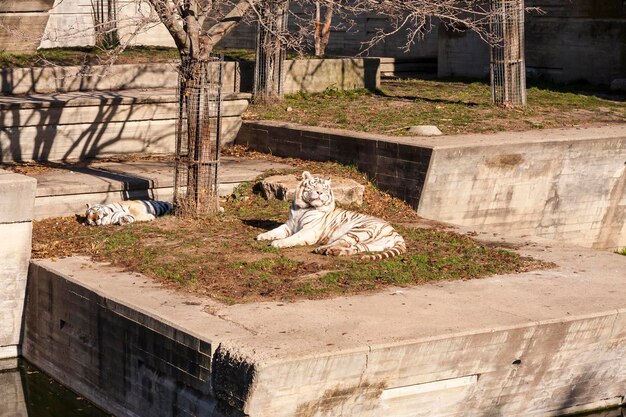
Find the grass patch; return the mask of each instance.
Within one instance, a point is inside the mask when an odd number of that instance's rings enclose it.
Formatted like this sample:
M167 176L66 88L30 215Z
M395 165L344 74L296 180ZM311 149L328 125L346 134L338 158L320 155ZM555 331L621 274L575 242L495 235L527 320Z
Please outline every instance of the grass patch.
M269 119L282 120L300 124L396 135L408 135L408 127L416 125L436 125L444 134L472 133L553 128L626 122L626 108L624 95L617 95L602 87L583 85L564 86L543 84L530 85L527 92L528 106L522 109L506 109L492 106L490 88L487 83L463 80L429 80L414 79L387 81L382 82L380 91L372 92L362 89L349 92L342 92L332 88L316 94L299 93L287 96L283 103L251 105L246 114L247 119Z
M253 192L254 183L243 183L223 205L225 212L215 217L191 220L168 216L149 223L139 223L123 226L90 227L80 224L73 218L60 218L34 222L33 233L33 258L51 258L75 255L86 255L97 261L106 261L131 271L140 272L175 289L212 297L229 304L253 301L327 297L376 290L389 286L408 286L443 280L473 279L490 275L520 272L550 266L539 261L523 257L511 251L481 243L468 236L449 231L426 228L413 210L403 202L377 190L354 168L331 163L319 163L289 160L297 166L284 174L300 172L305 169L317 174L333 177L340 176L354 179L366 185L363 206L357 209L393 222L407 242L408 252L401 256L380 261L363 261L354 257L328 257L311 253L312 247L277 249L253 239L258 233L277 226L286 220L290 202L274 200L267 201Z
M11 53L0 51L0 66L4 68L27 67L41 67L55 65L63 66L96 65L107 62L111 57L112 51L94 47L68 47L66 48L57 48L41 49L33 53ZM140 64L145 63L168 62L179 60L179 55L176 48L172 48L153 46L136 46L126 48L114 61L119 64L136 63Z
M11 53L0 50L0 67L9 68L42 67L55 65L62 66L95 65L106 63L112 58L113 51L95 47L66 47L62 48L55 48L41 49L33 53ZM117 64L138 64L172 62L178 62L180 58L178 50L174 48L158 46L129 46L113 60ZM230 61L255 60L254 51L246 49L227 49L214 51L224 55L225 59Z
M622 250L617 250L616 253L622 255L626 256L626 247L624 248L620 249Z

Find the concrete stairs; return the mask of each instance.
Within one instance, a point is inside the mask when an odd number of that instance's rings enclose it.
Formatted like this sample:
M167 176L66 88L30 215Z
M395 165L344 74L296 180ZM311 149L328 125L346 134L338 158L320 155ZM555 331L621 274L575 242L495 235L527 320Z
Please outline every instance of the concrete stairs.
M130 161L110 161L94 162L90 164L55 164L36 172L26 174L37 180L34 214L34 220L84 213L86 204L107 203L129 199L154 199L171 201L173 192L174 164L172 157L153 157L153 158ZM243 182L252 181L265 171L275 169L285 169L291 167L284 164L260 160L229 157L222 157L220 163L221 168L219 193L222 197L232 193L234 188Z
M90 158L99 158L132 153L174 153L177 112L176 90L171 88L153 88L110 91L82 91L20 95L0 95L0 162L41 161L59 161ZM229 93L223 99L222 143L229 144L233 142L241 124L241 115L247 107L250 95L245 93Z

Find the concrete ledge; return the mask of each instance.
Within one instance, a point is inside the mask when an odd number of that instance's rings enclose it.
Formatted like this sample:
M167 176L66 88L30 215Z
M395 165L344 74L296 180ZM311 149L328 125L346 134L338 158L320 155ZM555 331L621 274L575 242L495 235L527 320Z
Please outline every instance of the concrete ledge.
M490 233L481 237L523 248L520 252L558 263L555 269L461 282L446 282L412 288L392 288L376 294L313 301L273 302L227 306L208 299L174 293L142 277L79 258L33 261L29 278L24 357L111 412L122 415L139 410L161 417L161 409L180 411L179 395L159 396L159 410L149 398L163 383L185 394L185 409L211 407L218 417L223 410L253 417L292 417L338 415L346 417L411 416L452 416L470 412L475 415L546 416L621 403L626 391L626 306L622 290L626 284L626 257L565 246L550 241L505 239ZM68 361L66 347L72 347L72 358Z
M176 89L178 81L177 62L156 64L126 64L122 65L82 67L78 66L34 68L0 68L0 74L2 93L12 95L85 91L99 91L145 89ZM322 91L329 87L341 89L350 89L361 88L376 89L380 84L379 62L378 58L348 59L298 60L285 61L286 70L284 92L293 93L300 91L313 92ZM225 62L223 68L223 90L225 94L243 92L253 92L254 62L242 62Z
M429 137L394 137L341 130L303 126L279 122L245 122L235 142L259 151L314 160L331 160L353 165L376 181L377 186L407 201L425 218L509 234L524 235L531 234L596 248L615 249L626 246L626 124L618 124L600 128L572 129L554 129L490 134Z
M0 170L0 237L0 296L0 359L18 356L22 325L22 314L24 303L28 265L30 259L33 210L35 195L36 179Z
M0 224L4 224L24 222L28 222L32 220L33 212L33 205L35 194L36 180L32 178L0 169Z
M154 64L128 64L108 66L67 66L32 68L6 68L0 69L0 74L2 78L2 93L15 95L24 94L68 92L81 91L99 91L145 89L176 89L178 81L177 68L178 62ZM238 65L234 62L226 62L224 66L224 93L230 93L239 92L240 79L236 78L239 73Z

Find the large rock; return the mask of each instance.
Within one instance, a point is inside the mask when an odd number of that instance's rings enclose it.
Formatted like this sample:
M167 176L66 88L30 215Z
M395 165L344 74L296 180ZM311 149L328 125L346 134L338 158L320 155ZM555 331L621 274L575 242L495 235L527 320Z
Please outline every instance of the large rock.
M292 200L296 189L301 180L294 175L277 175L265 178L259 185L266 199ZM363 201L364 186L351 179L336 177L332 178L332 187L336 202L342 204L353 204L362 205Z
M431 125L419 125L417 126L411 126L408 132L419 136L438 136L442 135L442 133L437 126Z

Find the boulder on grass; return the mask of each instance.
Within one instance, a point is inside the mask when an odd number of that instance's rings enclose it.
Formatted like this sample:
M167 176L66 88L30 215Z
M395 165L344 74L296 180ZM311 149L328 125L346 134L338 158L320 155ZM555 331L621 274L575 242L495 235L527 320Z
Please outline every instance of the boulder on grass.
M294 175L278 175L268 177L262 180L259 187L265 198L269 199L290 200L294 198L295 191L301 180ZM351 179L337 177L333 177L331 185L337 203L347 205L351 204L362 205L363 201L364 186Z

